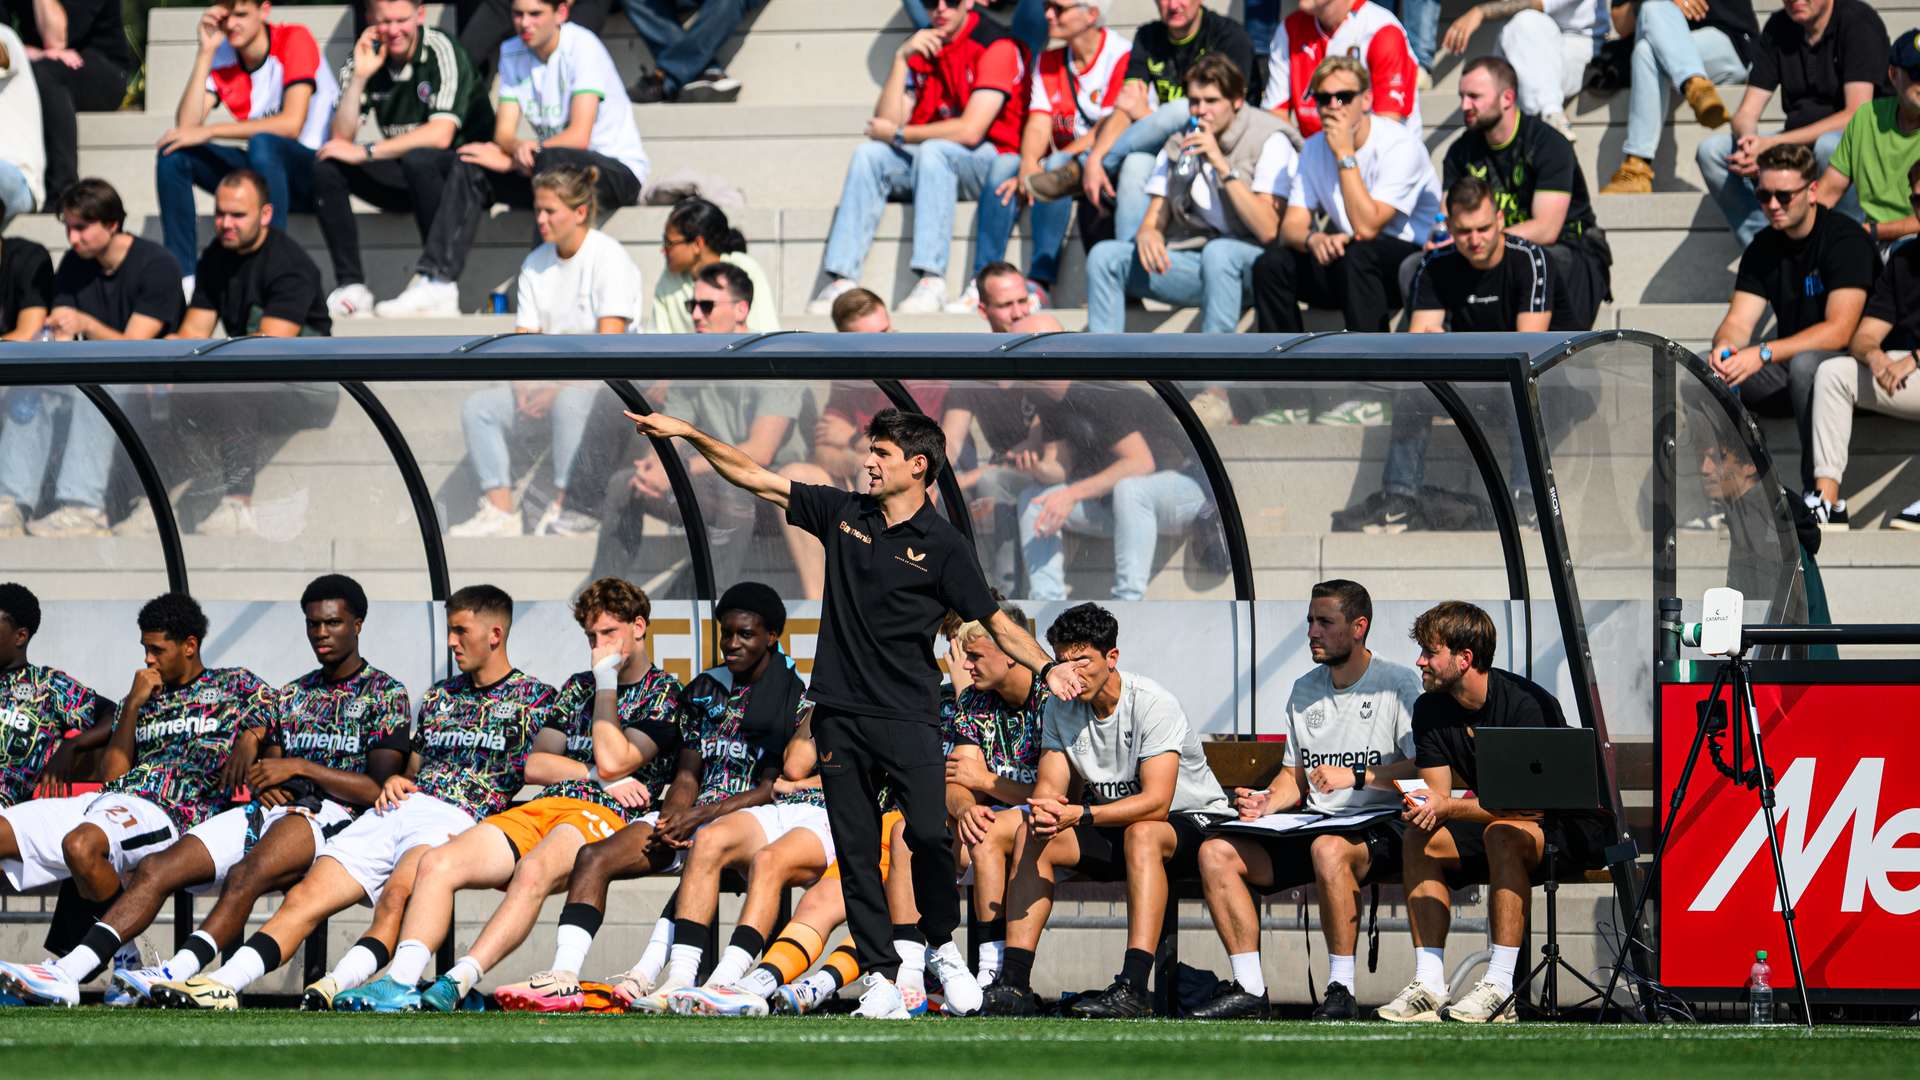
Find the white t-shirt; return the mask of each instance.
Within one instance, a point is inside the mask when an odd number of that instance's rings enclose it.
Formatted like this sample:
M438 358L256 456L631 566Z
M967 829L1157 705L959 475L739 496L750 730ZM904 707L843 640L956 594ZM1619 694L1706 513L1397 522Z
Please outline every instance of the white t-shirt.
M1413 756L1412 716L1414 703L1422 692L1422 684L1415 670L1374 656L1359 680L1343 690L1334 688L1329 666L1319 665L1294 683L1287 706L1288 737L1283 756L1284 767L1302 766L1308 771L1323 764L1344 768L1381 766ZM1329 814L1399 803L1397 791L1343 788L1323 794L1308 786L1304 806L1308 811Z
M620 74L603 43L591 31L572 23L562 24L558 45L546 61L541 61L517 36L500 47L500 103L517 105L539 138L548 138L566 129L574 96L589 93L601 99L589 136L588 150L622 161L643 185L648 173L648 161Z
M1179 766L1171 812L1228 812L1231 804L1206 762L1199 738L1188 723L1175 696L1152 680L1127 672L1114 673L1122 682L1119 700L1112 716L1098 720L1089 704L1076 700L1048 699L1043 718L1042 751L1064 751L1074 774L1083 780L1085 794L1091 803L1113 802L1140 793L1139 762L1168 752L1179 754Z
M599 318L614 317L628 320L629 331L637 329L641 313L642 274L618 242L596 228L590 231L572 258L561 259L553 243L541 244L525 258L518 278L516 327L552 334L593 334Z
M1543 0L1545 13L1551 17L1564 33L1585 35L1603 40L1611 26L1608 0Z
M1293 185L1300 158L1288 138L1281 132L1269 137L1261 151L1250 186L1255 193L1286 196ZM1221 193L1219 181L1211 165L1203 159L1199 163L1199 181L1192 186L1194 204L1208 224L1222 234L1228 229L1224 211L1226 197ZM1167 194L1171 164L1164 147L1158 155L1145 192L1151 197L1163 197Z
M40 98L35 78L22 41L10 27L0 23L0 41L8 55L7 67L0 67L0 114L8 117L8 138L0 143L0 159L16 166L24 177L36 208L45 208L44 174L46 159L43 137Z
M1399 211L1380 233L1416 244L1424 244L1441 209L1440 183L1423 142L1398 124L1376 121L1370 124L1370 135L1355 155L1365 189L1373 199L1386 201ZM1346 211L1337 162L1328 146L1323 132L1307 139L1288 199L1289 208L1299 205L1314 213L1326 212L1331 231L1351 235L1354 231Z

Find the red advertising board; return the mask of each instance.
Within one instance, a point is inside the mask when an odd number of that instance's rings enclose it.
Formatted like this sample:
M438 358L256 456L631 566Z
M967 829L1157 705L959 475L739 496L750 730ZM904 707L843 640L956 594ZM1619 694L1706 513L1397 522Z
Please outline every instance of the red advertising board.
M1768 761L1776 775L1778 830L1809 990L1914 990L1920 986L1910 959L1920 955L1920 685L1753 685ZM1755 950L1767 949L1776 988L1793 982L1758 792L1738 786L1716 770L1703 749L1660 870L1660 981L1674 988L1733 989L1742 985ZM1704 684L1663 685L1658 743L1658 807L1665 814L1693 738L1698 707L1710 688Z

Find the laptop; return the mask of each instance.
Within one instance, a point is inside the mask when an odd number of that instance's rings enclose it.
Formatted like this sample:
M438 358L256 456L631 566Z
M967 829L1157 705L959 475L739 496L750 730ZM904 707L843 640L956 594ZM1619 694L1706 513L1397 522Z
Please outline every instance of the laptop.
M1574 727L1480 728L1475 733L1478 762L1478 782L1476 793L1483 808L1499 811L1593 811L1601 808L1595 738L1592 730Z

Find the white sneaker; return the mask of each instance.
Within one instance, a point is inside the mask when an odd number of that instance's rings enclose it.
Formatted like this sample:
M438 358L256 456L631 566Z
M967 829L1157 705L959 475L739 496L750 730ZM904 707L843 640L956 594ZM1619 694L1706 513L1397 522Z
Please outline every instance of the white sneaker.
M110 1007L132 1007L143 1003L144 997L122 983L120 976L125 973L136 971L143 966L145 959L137 940L122 943L111 959L110 969L113 974L103 992L103 1004ZM162 976L158 981L166 981L167 976Z
M871 973L862 978L866 988L853 1015L864 1019L899 1020L911 1019L899 989L894 983L877 973Z
M0 989L9 992L31 1004L68 1007L77 1006L79 997L78 984L62 970L52 965L26 965L0 961Z
M672 997L678 992L694 989L688 983L676 977L669 971L651 993L630 1002L628 1006L632 1011L653 1014L664 1014L672 1010Z
M708 987L677 990L669 996L669 1008L678 1015L720 1016L747 1016L762 1017L768 1015L768 1004L765 998L734 987Z
M943 277L935 275L922 275L907 296L895 306L896 314L920 315L942 313L946 304L946 285Z
M136 968L117 968L112 972L111 979L114 985L141 1003L150 1002L153 986L160 982L173 980L175 976L162 964L156 967Z
M945 313L963 315L977 313L979 298L977 284L969 284L959 298L944 305Z
M368 317L372 315L376 301L369 288L360 282L338 287L330 293L327 299L327 310L332 318Z
M158 528L149 500L144 495L134 499L126 517L112 527L111 534L117 536L149 536L157 534Z
M1441 1009L1446 1005L1442 996L1435 993L1417 978L1408 984L1392 1001L1377 1010L1376 1015L1383 1020L1399 1023L1426 1023L1439 1022Z
M1371 427L1383 425L1387 419L1384 403L1377 401L1349 400L1317 415L1314 422L1322 425Z
M260 535L250 503L231 496L221 498L220 502L208 516L200 522L195 531L198 536L252 537Z
M819 971L796 982L779 986L772 1003L776 1011L790 1015L803 1015L813 1011L837 992L830 979Z
M1197 417L1205 428L1214 429L1229 427L1232 423L1233 417L1230 404L1220 394L1204 391L1192 397L1189 403Z
M857 284L849 279L830 277L827 282L808 305L807 312L812 315L821 316L830 316L834 302L841 296L855 288Z
M426 317L456 317L460 316L458 287L455 283L436 280L420 274L414 274L404 291L392 299L373 304L373 314L385 318Z
M1464 996L1440 1009L1440 1016L1444 1021L1475 1023L1516 1023L1517 1017L1514 1003L1509 1000L1513 995L1510 990L1504 990L1484 979L1476 983ZM1507 1006L1498 1013L1493 1011L1505 1001Z
M1569 143L1576 143L1578 139L1577 133L1563 110L1550 113L1542 114L1539 118L1543 123L1565 136Z
M25 524L25 530L34 537L66 539L88 537L103 537L111 535L106 516L99 508L67 505Z
M524 534L523 516L517 511L502 510L483 495L479 500L479 511L471 518L448 529L448 536L466 538L518 537Z
M955 943L950 940L929 956L929 966L942 985L945 1010L949 1015L962 1016L970 1015L980 1010L983 1000L983 992Z
M24 535L26 520L16 500L9 496L0 496L0 539L18 538Z

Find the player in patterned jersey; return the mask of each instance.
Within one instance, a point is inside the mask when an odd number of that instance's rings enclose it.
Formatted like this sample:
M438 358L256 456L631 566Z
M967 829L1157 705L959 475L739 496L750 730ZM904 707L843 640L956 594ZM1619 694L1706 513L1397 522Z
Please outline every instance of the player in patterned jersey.
M678 869L693 845L696 832L737 809L769 803L784 748L792 732L804 688L776 641L785 624L786 609L773 589L757 582L742 582L728 589L715 609L723 664L697 675L682 695L680 722L682 742L675 775L660 809L614 835L581 848L568 882L568 900L560 915L553 964L527 981L496 989L495 1000L511 1011L576 1012L584 1001L577 976L604 916L609 883ZM652 938L636 966L613 982L615 996L629 1007L665 1011L664 996L655 998L656 984L674 946L705 944L705 923L696 931L676 920L677 898L656 922ZM692 933L694 940L676 939L676 930Z
M135 677L106 749L104 771L109 779L98 794L31 801L0 811L0 865L14 889L27 890L71 878L87 908L88 922L104 913L121 892L122 880L139 861L171 844L182 832L204 822L243 780L277 711L274 690L245 669L207 669L201 661L200 646L207 632L207 618L190 596L169 593L146 603L137 616L146 665ZM44 965L0 965L0 986L26 998L74 1003L54 989L66 977Z
M512 599L491 584L461 588L446 600L447 642L460 673L434 686L421 698L411 739L398 732L379 749L409 749L418 766L413 779L397 774L386 781L373 809L329 841L304 879L289 892L274 916L216 971L184 980L162 982L153 987L152 1000L163 1007L229 1010L238 1008L239 993L278 965L324 919L362 901L375 904L377 928L382 902L401 908L424 852L469 829L480 818L503 809L522 784L529 748L555 702L555 690L513 667L505 650L512 619ZM384 964L390 944L364 936L326 978L309 987L302 1007L330 1007L332 991L365 982Z
M558 704L535 739L528 775L560 774L527 803L494 815L423 857L400 930L400 941L386 975L365 987L340 993L333 1006L340 1011L408 1011L424 1007L451 1013L486 972L518 947L532 928L547 897L564 886L582 846L610 836L646 812L663 794L680 741L675 721L682 686L651 662L645 645L651 602L639 587L615 577L593 582L574 602L573 614L585 633L591 656L590 670L573 675L561 689ZM505 896L466 955L422 994L416 987L436 949L450 930L457 890L504 889Z
M78 984L92 979L109 956L151 925L164 903L180 889L218 888L220 900L182 950L160 967L115 970L113 980L130 1001L147 999L154 983L196 975L220 950L235 945L259 896L291 887L305 874L325 842L379 796L381 783L404 767L404 753L370 748L405 730L410 712L404 686L360 657L359 634L368 608L364 591L352 578L328 574L309 583L301 598L308 640L320 667L282 688L263 751L247 774L254 801L207 818L166 850L139 862L124 891L75 948L49 966L65 977L39 994L69 1005L77 998Z
M59 792L70 778L76 754L105 746L113 728L114 705L60 670L29 664L27 650L41 623L41 608L35 595L22 584L0 583L0 809L29 800L42 779Z

